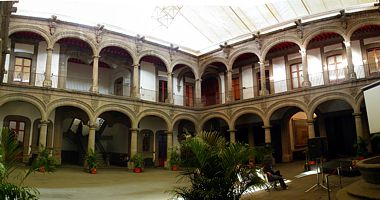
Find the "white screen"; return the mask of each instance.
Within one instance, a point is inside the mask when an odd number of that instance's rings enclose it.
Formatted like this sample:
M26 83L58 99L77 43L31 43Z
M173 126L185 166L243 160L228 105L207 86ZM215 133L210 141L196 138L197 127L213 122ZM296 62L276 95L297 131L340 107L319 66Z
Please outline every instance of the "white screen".
M380 98L380 82L377 82L377 86L369 88L364 90L364 95L367 113L369 124L370 133L372 134L376 133L380 133L380 102L379 104Z

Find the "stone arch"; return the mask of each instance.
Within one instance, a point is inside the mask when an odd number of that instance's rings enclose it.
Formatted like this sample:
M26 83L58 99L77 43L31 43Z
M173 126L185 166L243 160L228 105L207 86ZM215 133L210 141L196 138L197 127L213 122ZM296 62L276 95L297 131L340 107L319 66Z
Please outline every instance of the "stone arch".
M49 36L49 33L45 30L39 27L31 25L15 25L17 26L12 26L9 28L9 32L8 36L9 36L15 33L20 32L24 32L22 31L28 32L32 32L37 34L44 38L46 42L48 47L53 47L51 40Z
M60 32L56 34L52 41L52 45L53 45L59 41L60 39L67 38L74 38L82 40L88 44L92 50L93 54L96 55L95 53L99 52L98 51L96 45L95 46L96 42L94 40L87 35L81 32L73 31L67 31L65 32Z
M188 120L192 122L192 124L193 122L195 127L198 122L197 119L193 116L189 114L179 114L175 116L172 121L172 126L176 125L174 124L181 120Z
M290 42L296 44L301 50L302 48L302 43L297 37L291 36L284 36L286 37L281 37L268 40L263 46L262 52L261 54L261 58L265 59L265 58L267 54L270 50L273 47L278 44L285 42Z
M355 109L355 100L348 94L341 92L331 92L333 93L329 93L322 95L324 96L319 96L313 99L310 103L309 109L307 113L307 117L310 119L312 119L314 113L316 108L321 104L330 100L341 100L345 102L349 105L350 105L353 110Z
M47 112L45 112L45 108L46 108L43 102L37 98L31 95L25 94L11 94L7 95L1 96L0 102L0 106L4 105L6 103L16 101L21 101L29 103L36 107L39 111L40 113L41 119L46 120L48 117Z
M190 68L195 77L195 79L199 78L198 71L194 66L195 65L183 59L177 59L173 61L171 67L170 66L170 71L172 72L174 67L179 64L181 64L185 65Z
M277 102L276 103L271 105L266 112L266 120L268 120L269 121L274 112L275 112L280 109L286 107L296 107L305 112L306 114L307 112L307 105L304 103L298 100L294 100L288 99L289 100L284 100Z
M167 72L171 72L169 71L170 69L170 65L167 59L157 51L153 50L145 50L147 51L142 51L139 56L137 60L136 61L140 63L140 60L145 56L154 56L159 58L164 63L167 70Z
M225 114L221 113L217 112L219 113L213 113L203 116L200 122L200 126L198 126L202 129L205 123L209 120L213 118L218 118L222 119L226 122L229 127L231 127L231 123L229 119Z
M125 115L130 119L131 123L135 118L134 112L129 108L125 106L117 104L108 104L103 106L102 106L97 109L96 110L94 115L94 119L97 119L102 113L110 111L114 111L119 112Z
M358 113L358 111L359 113L361 109L360 106L361 108L361 103L364 102L364 95L365 94L361 93L357 96L356 100L356 104L354 108L354 112Z
M319 27L309 30L307 34L306 34L304 38L305 38L302 44L302 48L303 47L306 49L310 41L316 36L322 33L327 32L331 32L336 33L341 36L344 40L347 40L347 35L346 37L345 32L341 26L324 26L323 28Z
M48 104L47 115L48 116L50 115L53 110L59 107L66 106L70 106L78 108L84 111L88 116L90 121L93 122L94 122L96 118L94 118L93 110L91 107L91 106L84 102L76 99L68 98L64 98L62 99L56 100Z
M129 44L123 41L119 40L108 40L101 42L101 43L98 48L96 53L95 54L95 55L99 55L103 48L109 47L113 46L118 47L122 49L123 49L128 52L132 59L132 64L136 62L137 60L137 56L136 56L134 51L132 47L129 46Z
M250 48L246 47L241 49L240 49L232 53L229 60L228 65L228 66L232 66L236 60L239 56L247 53L251 53L257 56L259 59L260 61L260 53L255 49Z
M353 23L350 27L347 32L347 38L351 38L353 33L358 29L364 26L369 25L376 25L380 26L380 18L376 16L377 17L374 17L362 19Z
M169 132L172 127L171 121L169 116L164 112L160 110L150 109L146 110L145 110L137 116L135 123L136 124L132 124L132 128L137 128L138 126L138 124L144 117L149 116L154 116L158 117L162 119L166 122L167 130L168 128Z
M200 66L200 70L199 77L201 78L205 70L208 65L215 62L219 62L224 64L227 70L229 70L228 64L226 59L221 57L218 57L214 58L210 60L209 60L203 64L201 65Z
M265 117L263 112L259 109L254 107L250 107L248 108L242 108L238 110L235 111L231 118L231 127L235 127L236 125L236 121L242 116L246 114L253 114L259 116L264 123L264 121Z

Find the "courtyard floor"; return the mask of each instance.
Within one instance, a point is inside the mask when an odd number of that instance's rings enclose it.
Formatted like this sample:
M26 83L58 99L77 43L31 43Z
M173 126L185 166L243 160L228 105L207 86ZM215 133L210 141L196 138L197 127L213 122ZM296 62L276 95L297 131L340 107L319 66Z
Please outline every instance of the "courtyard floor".
M184 182L178 182L178 176L179 172L175 172L158 168L148 168L143 173L137 174L124 168L120 168L98 169L98 173L95 176L84 172L79 166L64 166L59 168L53 173L41 173L37 172L31 175L25 182L26 185L37 188L40 192L40 199L45 200L61 200L65 199L86 200L103 200L107 199L118 200L133 200L137 199L156 200L161 200L172 199L172 195L168 193L173 187L187 184ZM295 162L275 165L275 168L279 169L284 176L288 181L289 190L272 191L268 192L263 190L245 195L242 199L251 199L262 200L266 199L297 200L311 200L328 199L328 191L322 188L305 193L306 190L316 183L316 175L302 175L303 171L303 162ZM330 177L331 193L331 199L335 199L335 195L339 188L339 177L334 175ZM342 183L343 187L348 185L360 179L360 175L356 177L342 177Z

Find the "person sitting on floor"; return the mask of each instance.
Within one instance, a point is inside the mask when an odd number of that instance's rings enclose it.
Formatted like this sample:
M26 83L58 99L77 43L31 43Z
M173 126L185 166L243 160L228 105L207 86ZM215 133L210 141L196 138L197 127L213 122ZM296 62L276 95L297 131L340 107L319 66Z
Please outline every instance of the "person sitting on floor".
M277 180L279 181L282 188L282 189L286 189L289 187L285 184L284 180L281 175L279 170L274 170L272 166L272 161L270 160L265 162L263 168L263 172L267 175L269 183L270 182L277 181Z

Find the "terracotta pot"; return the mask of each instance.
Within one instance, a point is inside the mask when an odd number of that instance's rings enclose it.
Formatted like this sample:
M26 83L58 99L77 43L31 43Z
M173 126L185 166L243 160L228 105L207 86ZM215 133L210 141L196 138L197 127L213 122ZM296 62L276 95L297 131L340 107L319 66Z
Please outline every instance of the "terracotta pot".
M96 174L97 173L97 169L95 168L91 168L90 171L91 174Z
M39 172L45 172L46 171L44 166L40 166L38 169Z
M134 172L137 173L141 173L142 172L142 168L138 167L136 167L135 169L134 167Z
M176 165L172 165L171 167L172 171L177 171L178 170L178 166Z

